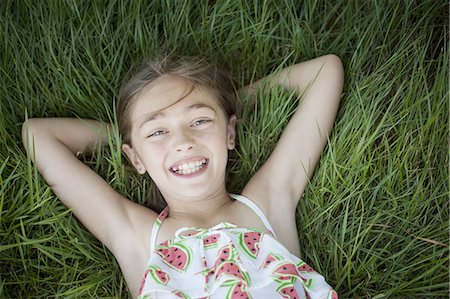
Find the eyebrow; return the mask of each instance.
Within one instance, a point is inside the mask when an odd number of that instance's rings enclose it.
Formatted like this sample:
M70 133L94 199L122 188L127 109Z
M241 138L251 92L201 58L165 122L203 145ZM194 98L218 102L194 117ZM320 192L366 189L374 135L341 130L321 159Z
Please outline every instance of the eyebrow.
M166 114L163 112L155 112L146 116L140 124L139 127L140 128L145 124L150 121L151 121L155 120L164 116ZM200 103L195 103L185 108L186 112L188 110L192 110L206 108L215 111L212 107L206 104Z

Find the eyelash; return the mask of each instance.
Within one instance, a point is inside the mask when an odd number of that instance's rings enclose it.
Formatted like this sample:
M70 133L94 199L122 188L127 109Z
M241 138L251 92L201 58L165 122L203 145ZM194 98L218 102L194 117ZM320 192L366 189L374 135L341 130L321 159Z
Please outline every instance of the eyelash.
M191 124L192 127L196 127L210 122L212 121L208 119L200 119L195 121ZM148 138L151 137L156 137L161 136L167 133L167 131L161 130L157 130L147 136Z
M147 136L150 137L157 137L162 135L166 133L167 132L162 130L158 130L154 132ZM161 133L161 134L158 133L162 132Z
M211 121L212 120L204 119L199 119L201 120L197 120L193 122L191 126L196 126L200 125L205 124Z

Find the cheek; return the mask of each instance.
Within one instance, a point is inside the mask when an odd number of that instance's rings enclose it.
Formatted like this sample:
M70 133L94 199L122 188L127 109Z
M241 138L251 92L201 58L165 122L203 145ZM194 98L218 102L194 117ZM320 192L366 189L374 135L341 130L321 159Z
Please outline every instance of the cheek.
M144 162L147 167L147 170L151 171L153 169L158 169L155 167L161 167L161 164L163 164L165 156L166 156L166 149L167 147L161 144L144 144L141 148L141 157L143 158Z

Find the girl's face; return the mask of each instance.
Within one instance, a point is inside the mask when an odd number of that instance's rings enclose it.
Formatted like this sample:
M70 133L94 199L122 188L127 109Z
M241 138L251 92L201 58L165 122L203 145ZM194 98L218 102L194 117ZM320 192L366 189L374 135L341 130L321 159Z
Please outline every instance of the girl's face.
M192 198L224 191L225 185L225 172L228 156L228 150L234 149L235 127L236 118L234 115L228 120L223 110L216 99L203 88L192 88L188 82L181 78L174 76L163 76L156 80L144 89L137 100L130 114L132 123L132 146L124 144L123 149L140 174L148 172L165 198L175 197L180 198Z

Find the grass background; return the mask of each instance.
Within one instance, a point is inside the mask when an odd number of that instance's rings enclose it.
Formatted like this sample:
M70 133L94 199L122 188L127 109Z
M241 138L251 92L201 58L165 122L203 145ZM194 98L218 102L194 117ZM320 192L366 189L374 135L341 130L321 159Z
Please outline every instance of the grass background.
M122 78L130 67L144 57L167 50L180 54L202 56L231 70L240 84L244 85L271 72L278 67L333 52L342 58L346 71L344 93L333 133L298 209L298 224L303 258L326 277L342 298L388 298L447 297L449 291L448 276L448 111L448 5L443 1L343 1L232 0L202 1L175 0L135 1L116 0L104 1L59 1L3 0L0 4L0 298L129 297L117 263L111 254L83 228L59 202L28 160L22 148L20 132L25 117L72 116L109 120L114 119L114 104ZM242 110L239 123L239 144L230 167L230 190L239 191L243 182L264 162L296 104L294 98L275 91L259 96ZM107 145L85 160L119 192L140 203L147 204L150 185L145 180L128 171L121 155L119 137L115 133Z

